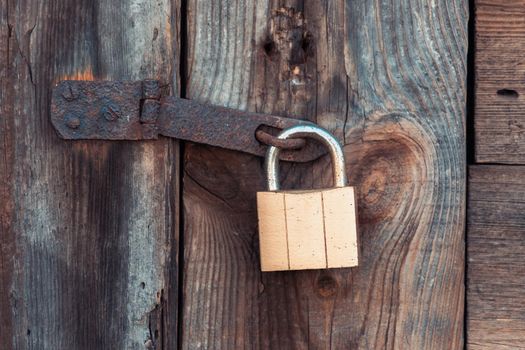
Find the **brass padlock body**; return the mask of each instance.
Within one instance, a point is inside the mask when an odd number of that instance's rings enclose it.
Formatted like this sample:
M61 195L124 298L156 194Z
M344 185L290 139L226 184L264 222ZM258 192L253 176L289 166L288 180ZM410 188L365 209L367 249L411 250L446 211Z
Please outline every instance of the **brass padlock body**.
M274 271L352 267L358 264L357 220L355 187L346 186L346 178L343 152L337 141L326 131L318 127L300 126L284 130L278 137L285 138L292 136L313 136L329 147L334 167L334 189L279 191L278 180L279 176L277 160L279 155L278 149L270 147L266 159L266 167L269 191L257 193L257 201L259 224L259 234L261 271Z

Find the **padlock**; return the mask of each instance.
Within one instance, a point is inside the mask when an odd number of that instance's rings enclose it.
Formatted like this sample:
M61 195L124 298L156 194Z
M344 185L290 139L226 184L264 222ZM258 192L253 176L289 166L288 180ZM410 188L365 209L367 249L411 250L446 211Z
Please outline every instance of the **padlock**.
M329 149L332 161L334 187L326 189L280 191L278 158L281 150L273 145L268 148L265 161L268 191L257 193L257 202L259 229L261 271L274 271L352 267L358 265L357 218L356 201L354 187L347 186L344 156L343 150L339 143L328 131L314 125L299 125L284 130L277 136L280 140L295 137L308 137L318 140Z

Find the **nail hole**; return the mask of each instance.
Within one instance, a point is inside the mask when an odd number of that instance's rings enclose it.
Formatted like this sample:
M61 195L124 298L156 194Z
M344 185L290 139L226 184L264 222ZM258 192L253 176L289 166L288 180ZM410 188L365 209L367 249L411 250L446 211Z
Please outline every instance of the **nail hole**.
M302 40L301 46L304 52L307 53L310 46L310 39L308 35L306 35Z
M31 330L29 329L27 329L27 335L28 337L31 333Z
M152 41L155 41L157 39L159 32L158 28L154 28Z
M145 284L146 283L142 282L141 281L140 286L142 289L145 289Z
M519 94L516 90L508 89L501 89L497 91L497 94L501 96L507 97L516 98L520 95Z
M269 38L268 38L263 45L263 48L266 55L270 57L276 54L277 52L277 48L275 42Z

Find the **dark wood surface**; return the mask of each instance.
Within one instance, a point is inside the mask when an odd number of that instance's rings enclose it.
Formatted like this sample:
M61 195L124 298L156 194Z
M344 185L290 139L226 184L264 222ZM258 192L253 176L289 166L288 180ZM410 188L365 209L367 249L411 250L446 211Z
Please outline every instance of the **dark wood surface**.
M523 111L525 107L525 65L523 59L525 51L525 1L521 0L508 1L504 0L475 0L475 64L473 68L475 76L475 116L474 120L475 140L475 162L483 163L525 164L525 115Z
M361 241L361 266L351 269L266 273L259 272L255 204L255 190L264 190L262 159L198 145L187 145L184 158L184 223L185 241L182 324L182 349L266 348L271 349L461 349L463 345L465 176L465 146L464 131L468 1L318 1L210 1L192 0L188 4L188 98L236 108L307 118L332 131L344 144L349 178L359 191L358 206ZM328 187L331 183L329 159L323 158L312 164L282 164L284 188Z
M0 349L152 349L152 342L167 349L175 347L177 317L166 317L177 314L177 276L178 144L168 140L149 142L72 142L59 139L49 120L50 91L54 83L62 79L132 79L157 78L172 86L173 93L177 93L178 45L178 2L129 0L107 1L50 0L46 1L2 1L0 5L0 266Z
M524 349L525 335L525 266L522 260L525 252L525 203L523 199L525 192L525 142L524 131L525 119L523 112L525 105L525 71L523 63L525 52L525 1L475 0L475 43L473 72L475 76L473 129L474 133L474 164L469 169L469 179L467 247L468 264L467 277L467 349ZM480 165L484 163L496 163L509 165Z
M525 166L498 166L477 165L469 167L468 228L467 241L468 241L467 308L468 350L484 349L498 350L509 349L523 349L525 337L525 257Z

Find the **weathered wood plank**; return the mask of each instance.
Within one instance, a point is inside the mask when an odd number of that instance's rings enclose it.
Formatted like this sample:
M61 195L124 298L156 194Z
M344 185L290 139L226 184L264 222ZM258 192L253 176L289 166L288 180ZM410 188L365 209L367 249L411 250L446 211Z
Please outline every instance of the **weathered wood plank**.
M11 105L4 105L3 101L12 100L15 92L10 88L10 84L13 80L12 73L8 68L10 51L8 45L12 30L8 24L8 5L5 1L0 4L0 113L3 117L0 117L0 325L0 340L0 349L13 349L13 319L10 311L12 302L10 286L12 285L15 268L15 258L16 234L13 226L15 213L12 183L14 178L14 136L13 131L15 122L13 118L5 117L13 114Z
M474 120L475 140L475 161L479 163L492 163L525 164L525 118L523 111L525 104L525 1L521 0L506 1L500 0L475 0L475 21L475 116Z
M488 166L478 165L469 167L468 225L467 238L468 261L467 282L467 339L468 349L491 349L491 350L524 348L525 338L525 262L523 258L525 251L525 166Z
M255 191L264 189L261 159L193 144L186 147L184 183L185 249L182 345L184 349L204 348L225 349L242 348L461 349L463 342L465 145L464 131L467 30L467 1L271 1L209 1L193 0L189 2L189 98L232 107L307 118L316 121L344 141L351 184L357 186L361 242L361 266L351 269L266 273L259 272L255 204ZM283 164L283 188L327 187L331 182L330 161L325 157L312 164Z
M154 345L173 347L176 340L175 323L177 301L169 297L177 287L176 273L170 273L169 264L176 265L177 236L178 146L167 139L154 142L70 142L59 139L49 120L50 90L54 83L64 78L87 79L132 79L159 78L177 90L177 34L178 2L134 0L104 1L51 0L47 1L4 1L1 5L1 38L0 43L2 88L0 104L0 141L1 250L0 281L1 349L138 349Z

